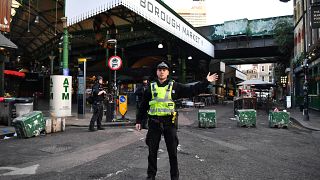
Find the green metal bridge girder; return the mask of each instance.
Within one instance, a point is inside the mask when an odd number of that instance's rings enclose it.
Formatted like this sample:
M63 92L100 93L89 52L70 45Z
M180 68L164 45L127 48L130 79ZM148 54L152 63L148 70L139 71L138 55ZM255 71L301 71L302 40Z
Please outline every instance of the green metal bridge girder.
M213 25L208 27L210 30L211 34L207 35L207 38L213 41L218 40L225 39L229 37L240 36L270 36L274 35L273 28L274 30L274 25L279 21L285 20L293 24L293 16L281 16L279 17L274 17L270 18L258 19L253 20L243 19L228 21L224 22L224 24Z

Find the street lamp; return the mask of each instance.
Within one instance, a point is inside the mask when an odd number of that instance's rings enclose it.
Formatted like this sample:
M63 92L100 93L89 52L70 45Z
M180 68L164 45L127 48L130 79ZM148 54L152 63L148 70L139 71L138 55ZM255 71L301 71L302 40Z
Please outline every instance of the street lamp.
M280 81L283 87L285 87L287 83L287 76L281 76Z
M303 116L303 120L307 121L309 120L308 107L308 78L307 80L308 76L308 59L304 59L302 66L302 67L304 71L304 82L303 86L304 96L304 103Z

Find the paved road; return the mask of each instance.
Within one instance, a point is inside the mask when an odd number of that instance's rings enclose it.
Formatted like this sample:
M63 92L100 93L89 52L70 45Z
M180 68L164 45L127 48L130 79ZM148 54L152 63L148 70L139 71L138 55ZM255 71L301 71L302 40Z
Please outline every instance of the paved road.
M180 113L180 128L178 134L180 142L178 157L180 169L181 179L283 179L318 179L320 175L320 132L306 130L293 124L287 129L278 129L268 128L267 117L264 112L258 112L257 128L240 128L236 126L236 122L232 118L232 109L231 105L211 107L217 110L218 127L213 129L197 129L197 111L193 109L183 109ZM91 133L87 132L87 128L69 127L66 132L28 139L11 139L4 141L0 141L0 179L88 179L110 179L114 180L127 179L144 179L146 175L147 159L147 148L144 142L146 131L138 132L129 127L115 127ZM169 163L164 141L161 141L159 152L158 169L157 179L164 180L169 179Z

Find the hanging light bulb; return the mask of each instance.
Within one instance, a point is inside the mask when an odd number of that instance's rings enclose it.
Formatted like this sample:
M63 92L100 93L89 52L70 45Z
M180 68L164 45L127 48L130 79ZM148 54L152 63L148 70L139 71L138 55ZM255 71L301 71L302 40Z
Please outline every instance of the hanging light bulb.
M162 49L163 47L162 43L159 43L158 46L159 49Z
M35 20L34 22L37 23L39 23L39 15L36 15ZM35 10L39 11L39 1L37 0L37 9Z
M37 15L34 22L37 23L39 23L39 16Z

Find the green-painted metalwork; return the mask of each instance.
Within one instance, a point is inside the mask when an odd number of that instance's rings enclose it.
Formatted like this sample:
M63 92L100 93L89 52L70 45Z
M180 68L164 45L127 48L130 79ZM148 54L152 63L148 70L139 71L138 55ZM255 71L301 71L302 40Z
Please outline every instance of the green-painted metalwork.
M313 109L320 110L320 96L318 95L316 96L309 96L309 101L310 99L309 106L309 107Z
M68 29L65 23L66 23L67 19L62 20L66 22L63 22L63 75L64 75L68 76L69 74L69 67L68 69L69 63L69 36ZM64 17L67 18L65 15L66 10L65 9L66 5L66 1L64 1Z
M67 28L64 28L63 39L63 68L64 72L66 71L68 72L69 51L69 41L68 32ZM67 75L69 74L65 74L63 75Z
M260 19L250 20L246 19L242 19L230 21L227 21L223 24L214 25L210 26L212 34L207 37L208 39L213 40L218 40L227 38L231 36L243 36L241 35L248 36L269 36L274 34L273 29L274 29L274 25L279 21L283 21L284 20L289 22L293 24L293 16L283 16L279 17L276 17Z

